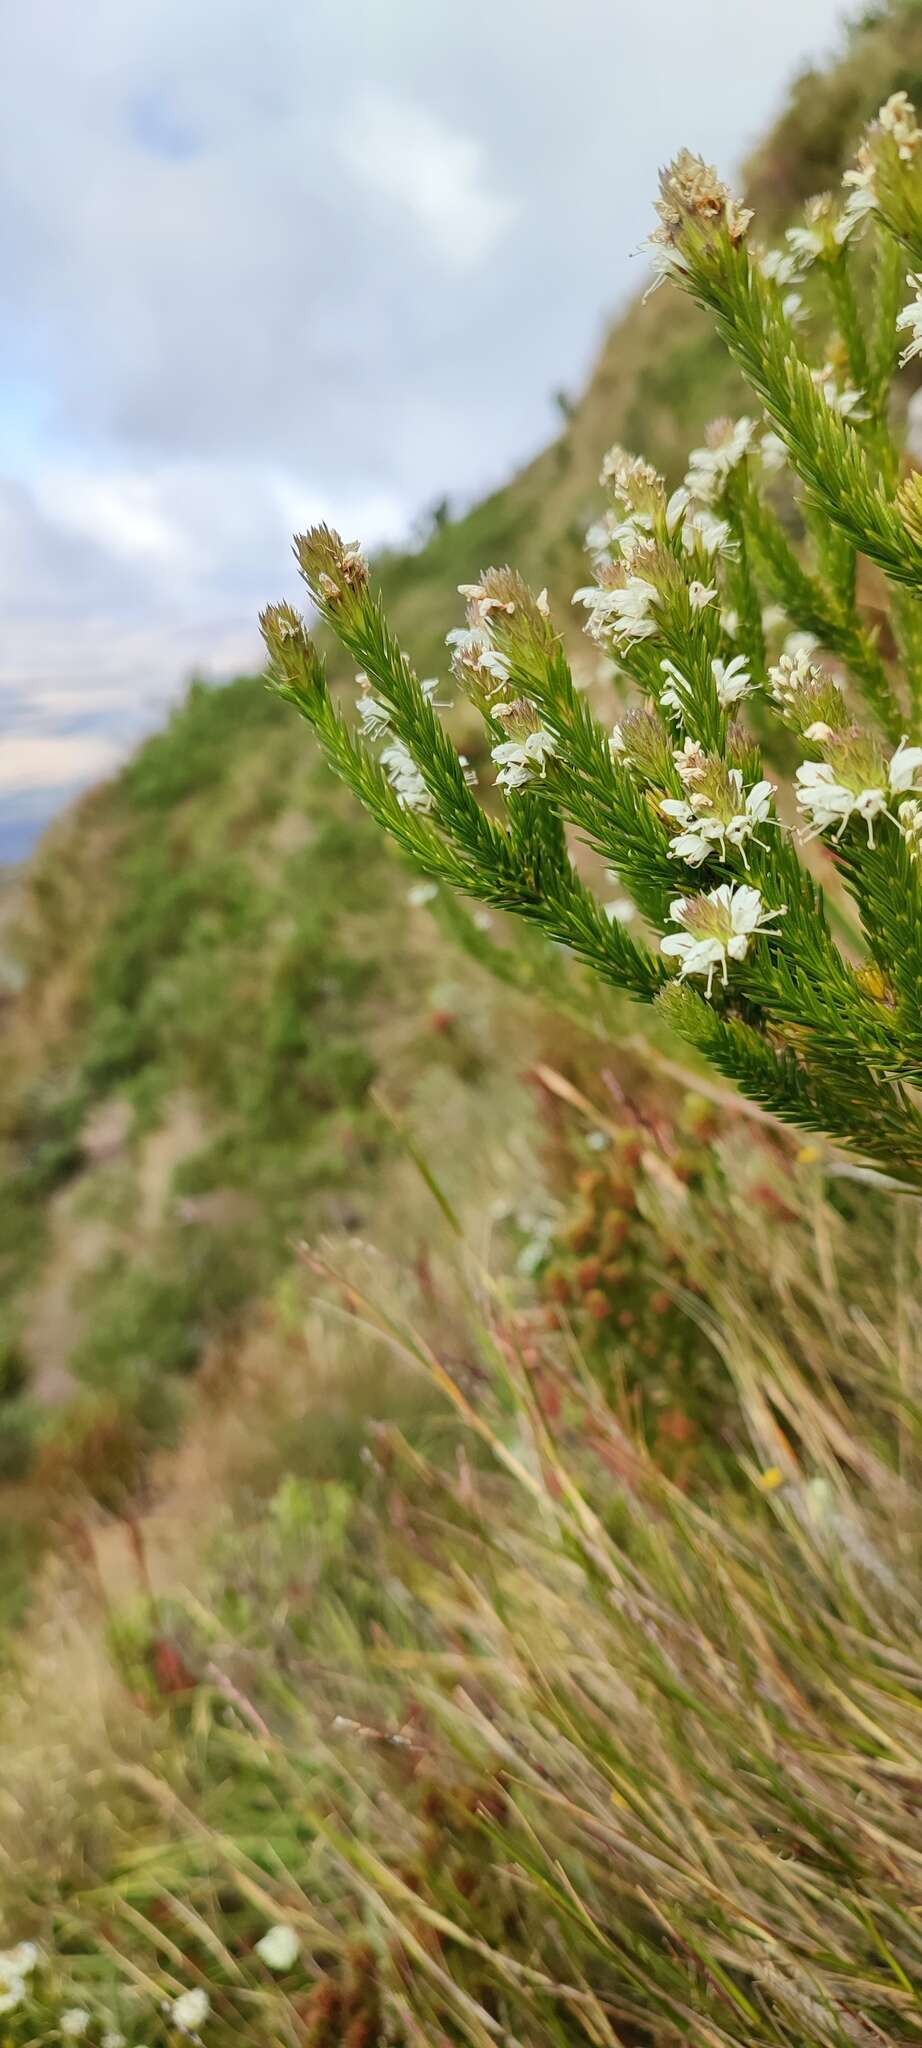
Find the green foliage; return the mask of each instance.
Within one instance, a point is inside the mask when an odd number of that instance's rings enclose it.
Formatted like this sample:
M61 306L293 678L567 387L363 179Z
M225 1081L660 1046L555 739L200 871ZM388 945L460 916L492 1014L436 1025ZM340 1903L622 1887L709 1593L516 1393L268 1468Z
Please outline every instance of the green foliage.
M429 878L520 916L582 959L600 979L660 1006L672 1025L758 1102L782 1117L851 1145L908 1183L922 1187L920 994L922 990L922 658L915 598L922 573L922 493L910 475L898 490L899 460L887 423L898 328L922 338L922 296L900 314L893 235L922 251L922 135L906 95L894 95L868 133L840 211L827 195L812 202L782 252L751 248L748 214L702 161L684 153L664 176L654 246L657 266L703 307L764 407L771 433L757 449L754 421L718 422L672 497L651 466L614 448L602 468L610 508L587 536L596 580L575 596L589 614L587 631L644 701L611 730L575 682L548 605L509 570L488 570L469 587L468 627L452 633L454 678L481 716L506 801L503 819L476 799L472 774L390 629L360 554L320 527L295 543L312 599L364 677L357 735L331 699L320 660L292 607L273 608L262 620L275 685L313 725L334 768ZM781 751L800 742L795 794L804 822L835 856L821 882L799 852L761 759L780 727ZM588 844L630 892L656 947L604 912L570 851L569 834ZM862 609L856 570L860 554L889 577L898 661L889 659ZM772 482L779 459L788 462L811 556L792 546ZM871 219L879 245L874 322L866 324L860 305L866 275L853 246ZM810 324L834 322L834 342L819 364L799 336L809 297ZM848 928L842 890L859 913L865 955L838 946L831 925ZM844 689L819 657L817 643L849 671ZM675 984L699 978L703 997Z

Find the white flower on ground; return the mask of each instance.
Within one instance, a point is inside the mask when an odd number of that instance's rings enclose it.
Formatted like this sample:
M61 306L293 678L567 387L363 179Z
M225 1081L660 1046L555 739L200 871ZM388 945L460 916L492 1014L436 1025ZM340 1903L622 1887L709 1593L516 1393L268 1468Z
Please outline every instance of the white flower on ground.
M255 1945L256 1952L264 1963L273 1971L282 1972L289 1970L295 1962L300 1952L300 1939L295 1928L285 1922L271 1926Z
M395 740L382 750L380 759L402 808L427 813L432 807L432 797L417 766L403 741Z
M897 317L896 324L898 330L907 330L912 337L900 355L900 365L904 366L914 357L922 354L922 273L908 272L906 281L914 293L912 300L905 306Z
M589 614L585 631L602 645L610 638L618 642L626 643L654 635L658 630L656 622L650 615L650 609L658 594L656 587L642 578L630 575L625 583L609 587L594 585L581 588L574 593L572 603L584 605Z
M732 657L726 664L720 657L713 658L711 665L719 703L722 709L726 709L750 693L752 684L745 656L740 654Z
M692 610L699 610L704 608L716 599L718 594L716 587L707 586L695 579L689 586L689 597Z
M173 2023L182 2033L195 2034L207 2018L210 2010L210 1997L204 1989L194 1988L179 1995L169 2006L169 2015Z
M68 2039L78 2039L84 2034L90 2023L91 2016L88 2010L76 2007L65 2010L60 2016L58 2024L60 2033Z
M546 772L546 761L556 753L556 741L553 734L542 726L522 738L505 741L492 748L492 757L500 771L496 778L498 785L510 789L525 787L533 778L536 772L543 778Z
M707 894L674 899L670 906L669 919L681 927L677 932L664 934L660 942L660 950L665 956L680 960L680 979L696 976L706 979L706 993L710 996L715 972L720 971L725 985L729 960L740 961L745 958L752 938L761 931L772 928L774 919L783 914L783 907L767 913L764 909L760 891L752 886L722 884Z

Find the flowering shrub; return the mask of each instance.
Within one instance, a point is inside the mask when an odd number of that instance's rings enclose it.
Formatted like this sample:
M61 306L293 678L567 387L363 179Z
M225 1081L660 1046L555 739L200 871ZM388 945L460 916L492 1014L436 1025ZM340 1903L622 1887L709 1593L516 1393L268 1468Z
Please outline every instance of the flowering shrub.
M845 179L845 199L816 198L779 250L756 246L750 214L702 160L683 152L663 175L652 247L656 270L707 308L766 416L716 423L674 492L647 463L616 448L604 459L607 510L587 535L593 579L574 596L590 636L634 698L617 723L603 722L573 676L547 601L504 567L467 586L468 623L448 634L454 678L485 719L503 809L485 808L439 714L438 683L419 681L389 630L360 552L323 526L296 540L296 555L315 604L360 669L360 730L354 731L330 698L321 659L294 608L271 607L262 619L275 684L312 723L333 765L427 876L524 918L580 957L603 979L664 1010L672 1026L753 1098L780 1116L851 1146L915 1186L922 1185L922 1116L913 1093L922 1079L922 623L922 475L905 474L889 425L891 382L904 336L904 361L922 352L922 272L910 272L911 303L902 308L906 259L922 265L922 130L904 93L883 106ZM646 939L604 908L574 862L568 833L587 843L615 874L648 928ZM891 615L883 632L859 601L859 557L888 579ZM795 771L784 792L766 771L762 753ZM871 242L875 274L871 317L861 310ZM832 322L832 344L819 362L809 336ZM814 839L827 849L820 880Z

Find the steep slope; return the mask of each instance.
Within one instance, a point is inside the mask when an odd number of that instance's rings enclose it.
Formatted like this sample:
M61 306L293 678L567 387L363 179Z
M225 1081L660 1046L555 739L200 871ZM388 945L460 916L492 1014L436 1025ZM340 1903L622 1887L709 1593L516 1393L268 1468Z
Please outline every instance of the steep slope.
M284 1273L292 1237L326 1228L401 1227L392 1201L399 1147L372 1091L375 1080L450 1152L450 1131L526 1119L517 1081L540 1028L532 1016L498 1032L499 997L439 936L375 833L333 787L289 717L252 677L218 692L197 686L162 735L55 827L3 904L0 1257L0 1462L9 1526L43 1528L49 1498L74 1477L102 1497L121 1501L141 1484L150 1445L179 1429L188 1373L247 1328ZM490 560L512 559L566 611L593 502L600 450L614 439L640 447L674 479L709 418L742 403L742 389L702 319L665 290L633 304L608 337L590 384L557 440L507 486L460 519L440 526L420 552L384 559L379 569L393 619L424 674L444 665L444 629L459 616L456 586ZM753 160L749 184L769 233L801 196L836 179L862 122L891 89L922 87L922 13L915 0L868 18L831 74L800 81L777 127Z

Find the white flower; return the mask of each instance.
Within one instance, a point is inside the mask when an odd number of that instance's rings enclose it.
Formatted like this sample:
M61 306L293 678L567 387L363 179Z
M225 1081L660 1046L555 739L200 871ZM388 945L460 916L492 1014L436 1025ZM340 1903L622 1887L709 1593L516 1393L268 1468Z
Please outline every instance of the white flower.
M629 924L636 917L636 907L630 899L625 897L619 897L611 900L603 905L604 912L610 923Z
M179 1995L170 2006L170 2017L174 2025L182 2032L192 2034L198 2030L207 2018L210 2008L210 1999L208 1993L200 1988L194 1988Z
M686 698L691 694L691 686L688 680L678 669L669 657L660 662L661 671L670 679L660 692L660 704L665 709L671 710L681 718L683 715L683 691Z
M671 495L666 506L666 519L667 531L672 534L688 510L690 503L690 495L688 489L682 484Z
M781 437L773 430L767 430L762 436L759 447L763 469L769 474L777 473L786 465L788 456L787 446Z
M656 587L642 578L631 575L624 584L609 588L593 585L575 591L572 602L582 604L590 614L585 630L597 641L603 643L608 636L625 643L654 635L658 630L655 620L650 617L650 608L658 595Z
M911 851L918 852L922 849L922 803L911 799L900 806L897 816L900 829Z
M459 627L451 630L446 636L446 644L452 648L457 661L470 667L479 673L488 675L497 686L506 682L509 677L509 663L493 646L485 629L481 627Z
M10 1976L23 1977L31 1973L38 1965L41 1959L41 1950L35 1942L25 1941L18 1944L11 1950L0 1953L0 1981Z
M888 781L891 792L900 793L915 788L915 778L922 764L922 747L908 745L907 738L904 734L890 761L888 771Z
M692 609L697 610L702 609L715 600L718 594L716 588L707 586L696 579L689 584L689 597Z
M751 692L751 678L744 654L734 655L727 664L719 657L713 658L711 665L720 707L725 710Z
M894 138L898 146L900 157L905 161L910 161L922 139L922 133L917 124L915 108L906 91L900 90L893 93L878 111L877 124Z
M77 2039L83 2035L89 2025L91 2016L88 2010L76 2007L65 2010L60 2016L58 2024L60 2033L67 2038Z
M683 529L683 543L689 552L699 543L708 554L731 554L736 552L728 522L719 518L706 506L693 511L686 520Z
M102 2037L101 2048L127 2048L126 2036L117 2030L109 2030Z
M904 366L914 357L922 354L922 273L909 272L907 276L906 282L914 292L914 297L902 310L896 320L897 329L904 329L910 332L912 338L900 354L900 365Z
M0 2014L14 2010L25 1998L27 1989L24 1976L2 1970L0 1974Z
M686 736L682 749L674 753L673 760L680 779L686 787L692 786L708 768L708 756L698 742Z
M395 740L382 750L381 761L402 808L428 813L432 807L432 797L417 766L402 740Z
M734 467L743 459L749 447L754 431L754 422L745 416L736 421L718 421L709 431L706 445L691 451L685 485L691 495L707 505L720 493Z
M357 701L357 708L365 737L371 740L378 740L391 725L391 712L387 705L369 693L364 693Z
M816 225L790 227L786 232L786 237L794 256L802 264L810 264L822 254L825 243L825 236Z
M855 386L847 384L840 386L831 367L826 365L811 372L813 384L829 406L843 418L858 421L866 420L869 416L865 402L865 394Z
M438 885L429 881L420 881L410 887L407 893L407 900L412 907L423 907L438 896Z
M817 635L805 630L796 630L787 636L783 644L782 655L794 661L801 655L808 657L813 654L820 644ZM775 674L773 669L770 673Z
M544 777L547 759L556 754L556 741L553 735L542 726L522 739L502 742L492 749L492 757L500 771L496 779L500 786L513 789L525 786L532 780L536 770Z
M874 819L887 812L888 797L916 789L915 779L922 765L922 747L910 746L904 736L888 762L879 756L846 749L841 741L835 762L804 762L796 771L798 805L812 816L813 835L837 827L836 836L839 840L853 815L867 824L869 845L874 845ZM814 726L813 735L822 741L828 735Z
M271 1927L255 1945L256 1952L271 1971L282 1972L291 1969L300 1952L300 1940L296 1930L290 1924L280 1923Z
M768 250L762 255L759 265L763 275L782 287L799 280L801 275L801 266L793 249L793 234L797 231L788 231L788 240L792 242L792 253L787 253L779 249Z
M757 782L743 800L741 810L730 809L734 796L742 797L742 777L739 770L729 770L730 800L718 803L702 790L693 790L690 800L666 799L660 805L661 814L680 825L682 829L670 842L669 854L694 866L700 865L718 846L724 859L728 843L739 850L746 866L745 846L754 833L756 825L768 821L775 786L764 780Z
M728 960L741 961L746 957L751 939L760 931L771 927L773 919L783 914L783 908L765 913L760 891L752 886L722 884L705 895L674 899L670 906L669 919L683 928L678 931L664 935L660 942L661 953L680 961L680 979L698 975L706 979L709 996L715 972L719 969L726 985Z
M869 787L856 791L839 781L833 767L829 763L809 761L800 765L796 772L796 800L799 807L811 815L813 823L813 836L838 825L836 839L840 839L852 815L857 815L867 824L869 845L873 845L873 820L886 809L887 795L883 787Z

